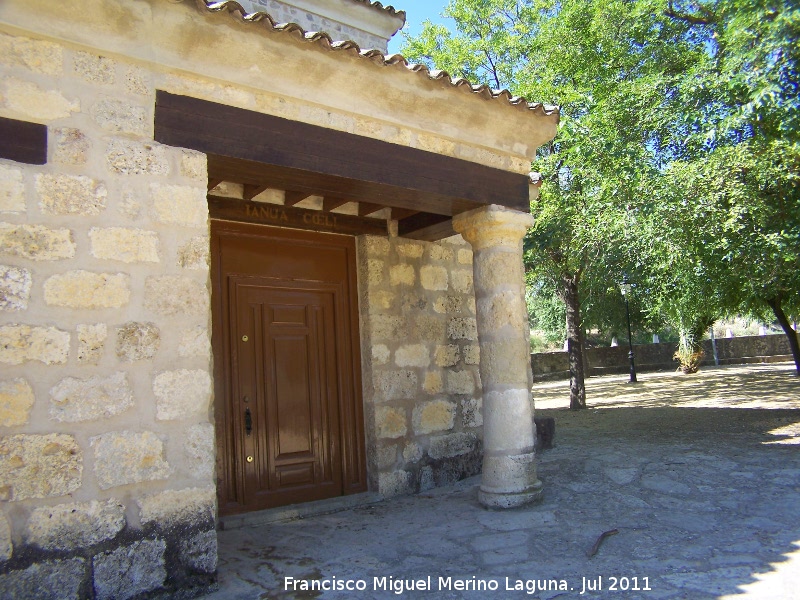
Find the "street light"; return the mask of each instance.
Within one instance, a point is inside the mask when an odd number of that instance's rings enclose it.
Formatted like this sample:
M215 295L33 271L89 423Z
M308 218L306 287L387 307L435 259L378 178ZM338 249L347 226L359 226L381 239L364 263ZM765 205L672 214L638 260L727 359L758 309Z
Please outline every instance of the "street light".
M630 363L630 378L629 383L636 383L637 381L634 360L634 355L632 341L630 318L628 297L630 294L632 287L628 280L627 275L623 275L623 279L620 285L620 290L625 300L629 345L629 351L628 356Z

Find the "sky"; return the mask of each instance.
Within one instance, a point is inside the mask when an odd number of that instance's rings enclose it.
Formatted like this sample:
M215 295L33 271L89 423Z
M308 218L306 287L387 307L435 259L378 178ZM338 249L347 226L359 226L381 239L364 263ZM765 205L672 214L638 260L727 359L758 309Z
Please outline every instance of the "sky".
M384 6L391 5L397 10L406 10L406 23L403 29L389 40L389 54L398 53L404 42L403 32L413 35L420 34L422 22L427 19L433 22L448 25L447 21L453 21L444 19L440 16L449 0L383 0Z

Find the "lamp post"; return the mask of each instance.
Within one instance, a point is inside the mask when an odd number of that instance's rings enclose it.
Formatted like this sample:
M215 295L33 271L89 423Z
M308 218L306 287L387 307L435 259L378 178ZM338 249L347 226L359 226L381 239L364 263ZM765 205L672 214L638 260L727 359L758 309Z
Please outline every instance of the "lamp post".
M629 383L636 383L637 379L636 375L632 342L630 318L628 297L631 291L631 285L628 280L627 275L623 275L623 280L620 286L620 290L625 300L629 345L629 351L628 356L630 363L630 376Z

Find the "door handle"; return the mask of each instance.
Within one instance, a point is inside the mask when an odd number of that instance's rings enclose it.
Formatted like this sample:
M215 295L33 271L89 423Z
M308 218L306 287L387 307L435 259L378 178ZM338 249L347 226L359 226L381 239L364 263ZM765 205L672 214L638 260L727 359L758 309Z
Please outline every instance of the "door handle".
M251 413L249 408L246 408L244 418L245 422L245 426L246 436L250 436L252 432L252 418Z

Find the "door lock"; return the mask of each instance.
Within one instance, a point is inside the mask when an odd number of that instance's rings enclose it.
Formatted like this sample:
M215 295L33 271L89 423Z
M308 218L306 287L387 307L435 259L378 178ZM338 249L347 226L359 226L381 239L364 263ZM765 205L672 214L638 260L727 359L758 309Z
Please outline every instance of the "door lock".
M246 436L250 436L252 432L252 417L250 409L246 407L244 416Z

